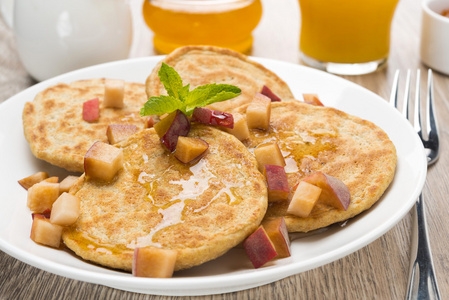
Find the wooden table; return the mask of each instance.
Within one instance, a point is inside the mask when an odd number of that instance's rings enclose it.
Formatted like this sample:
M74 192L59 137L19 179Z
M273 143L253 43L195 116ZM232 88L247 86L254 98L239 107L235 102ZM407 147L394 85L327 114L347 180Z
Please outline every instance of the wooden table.
M198 297L184 297L192 299L399 299L405 296L409 265L409 254L411 215L409 214L383 236L360 250L330 264L259 287L229 294ZM449 296L449 279L447 272L449 265L448 247L449 219L447 215L449 208L448 193L449 172L447 168L449 157L447 150L449 139L447 129L449 125L449 100L449 77L438 73L435 76L435 92L436 110L439 116L442 152L438 163L428 170L427 182L424 189L431 246L441 293L443 299ZM179 297L166 297L137 294L57 276L30 266L0 252L0 299L175 299ZM389 96L393 74L396 69L427 69L420 63L419 54L420 28L420 1L412 0L400 0L393 22L391 52L388 66L382 70L372 74L360 76L344 76L345 78L362 86L385 98ZM296 0L263 0L264 12L263 19L254 33L254 46L251 55L298 63L299 8ZM0 18L0 102L35 83L26 73L18 59L12 34ZM131 53L132 57L153 55L151 33L143 24L140 13L140 1L131 0L136 17L136 27L134 45Z

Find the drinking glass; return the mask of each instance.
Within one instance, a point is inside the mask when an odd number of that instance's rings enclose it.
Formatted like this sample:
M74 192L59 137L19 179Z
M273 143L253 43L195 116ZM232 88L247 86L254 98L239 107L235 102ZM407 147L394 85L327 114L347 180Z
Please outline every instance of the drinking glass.
M299 0L301 19L300 42L299 48L302 61L310 66L325 70L332 73L346 75L356 75L369 73L377 70L387 63L390 45L390 31L395 9L399 0Z
M189 45L210 45L228 48L244 53L250 52L253 40L251 33L258 24L262 14L262 6L260 0L144 0L143 5L143 15L146 23L154 33L153 43L156 51L164 54L169 53L179 47Z

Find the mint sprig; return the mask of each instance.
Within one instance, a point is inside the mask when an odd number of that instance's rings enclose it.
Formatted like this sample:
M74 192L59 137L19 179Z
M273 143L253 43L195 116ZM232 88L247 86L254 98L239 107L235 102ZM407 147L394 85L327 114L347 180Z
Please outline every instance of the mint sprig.
M176 110L180 110L188 116L191 116L195 107L203 107L218 102L228 100L240 95L241 91L238 87L227 84L219 84L213 83L200 86L190 91L190 84L184 85L181 78L174 68L171 67L164 63L162 65L158 73L158 75L166 90L168 95L163 95L155 97L150 97L141 110L139 114L143 116L150 115L161 115L166 113L170 113Z

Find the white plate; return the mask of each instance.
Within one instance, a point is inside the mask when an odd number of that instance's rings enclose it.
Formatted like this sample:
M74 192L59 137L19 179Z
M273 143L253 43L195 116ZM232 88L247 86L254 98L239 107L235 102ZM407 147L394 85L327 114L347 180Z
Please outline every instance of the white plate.
M325 105L335 107L373 122L385 130L397 148L398 166L393 183L378 203L368 211L349 221L344 227L333 226L327 231L292 241L292 257L275 261L259 269L252 268L243 250L238 248L232 250L221 258L192 269L176 273L174 278L164 279L137 278L125 273L104 268L85 262L68 252L37 245L29 238L31 223L30 212L26 205L26 192L16 181L39 171L46 171L52 174L64 176L64 171L34 158L24 137L21 118L25 101L32 101L36 93L53 84L97 77L118 78L143 83L155 64L162 57L148 57L105 64L76 71L42 82L14 96L0 105L0 190L2 195L0 201L0 248L10 255L33 266L62 276L130 291L151 294L174 295L192 295L215 294L240 290L258 286L332 262L357 250L378 238L400 221L413 205L423 186L426 175L426 161L423 146L409 123L380 97L362 87L340 78L314 69L278 61L254 58L285 80L297 98L303 93L318 93Z

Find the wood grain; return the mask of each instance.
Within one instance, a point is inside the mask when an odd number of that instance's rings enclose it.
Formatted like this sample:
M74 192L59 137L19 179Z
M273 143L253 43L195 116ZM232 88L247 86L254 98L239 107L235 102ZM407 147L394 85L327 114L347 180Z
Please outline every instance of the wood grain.
M367 299L402 299L405 295L409 264L409 253L411 218L409 214L382 237L358 251L330 264L256 288L227 294L196 297L167 297L137 294L65 278L34 268L0 252L0 299L184 299ZM441 155L439 162L428 170L428 176L424 191L431 246L442 299L449 298L449 276L446 276L449 268L448 246L449 220L447 216L449 205L447 198L449 191L448 150L449 106L449 76L435 73L435 98L440 127ZM391 52L387 67L375 73L361 76L342 76L385 98L389 97L393 75L396 69L421 69L424 75L426 67L420 63L419 53L421 9L419 0L400 0L393 22ZM254 33L254 43L251 55L270 58L299 64L298 51L300 9L296 0L263 0L264 13L260 24ZM26 73L19 61L11 32L0 18L0 102L35 83ZM140 14L141 0L130 0L135 14L134 44L130 56L135 57L155 55L151 42L152 34L144 25ZM426 75L421 77L424 85Z

